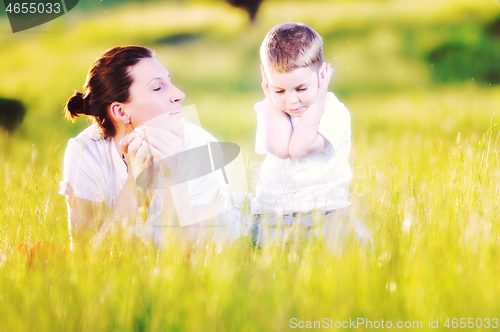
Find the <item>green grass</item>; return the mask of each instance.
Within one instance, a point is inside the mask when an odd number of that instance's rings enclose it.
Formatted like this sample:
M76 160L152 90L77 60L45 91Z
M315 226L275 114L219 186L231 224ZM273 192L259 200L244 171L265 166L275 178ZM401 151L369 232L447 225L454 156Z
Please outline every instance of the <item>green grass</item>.
M221 2L157 3L129 4L94 12L75 12L35 31L51 31L43 33L0 34L0 96L21 99L29 108L24 124L15 134L0 133L0 329L8 331L181 331L261 331L290 329L290 318L306 321L329 319L336 321L362 318L374 321L422 321L424 329L438 318L441 329L447 318L494 318L500 311L499 293L500 139L494 116L500 102L500 87L481 84L436 85L424 58L429 50L460 33L472 41L499 14L500 6L492 1L400 1L288 3L265 1L256 24L248 25L244 13ZM239 143L249 164L248 179L251 188L258 176L258 159L252 149L255 126L254 103L263 98L260 88L258 45L271 25L290 20L307 22L325 37L325 56L333 63L336 73L331 86L351 112L353 137L351 200L355 214L365 222L376 244L372 251L349 242L340 255L330 253L322 243L305 243L286 248L278 247L253 250L243 240L221 251L209 246L197 249L188 259L186 246L173 239L161 253L136 239L117 234L107 238L102 247L79 254L54 253L49 261L32 271L17 246L22 242L45 241L69 247L65 200L57 193L62 171L62 156L67 140L87 125L85 119L72 124L62 120L62 106L74 89L81 89L88 67L103 50L119 44L139 44L154 47L158 57L172 73L173 80L187 95L185 105L196 104L202 125L221 140ZM0 20L0 29L9 29L4 18Z

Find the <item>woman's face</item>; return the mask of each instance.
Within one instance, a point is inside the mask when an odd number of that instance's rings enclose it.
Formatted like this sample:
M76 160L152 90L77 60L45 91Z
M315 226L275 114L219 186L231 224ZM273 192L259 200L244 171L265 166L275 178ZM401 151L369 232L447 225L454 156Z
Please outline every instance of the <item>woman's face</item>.
M155 58L145 58L141 60L129 70L129 74L132 78L133 82L130 88L130 102L124 104L124 110L130 117L131 123L134 128L141 125L155 117L166 114L174 118L178 118L182 117L181 108L181 103L185 97L184 93L171 83L169 72Z

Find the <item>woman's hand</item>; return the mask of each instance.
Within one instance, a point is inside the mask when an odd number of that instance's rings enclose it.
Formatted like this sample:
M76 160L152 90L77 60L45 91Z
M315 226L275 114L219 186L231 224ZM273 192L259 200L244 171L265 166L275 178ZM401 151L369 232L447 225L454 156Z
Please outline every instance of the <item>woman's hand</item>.
M162 128L151 126L141 126L136 128L133 132L122 139L120 143L124 152L129 169L129 174L133 175L134 179L138 180L139 175L141 175L138 184L142 187L146 187L150 188L154 182L162 164L165 163L169 171L173 172L175 167L179 164L180 160L168 158L177 154L183 151L182 135L184 123L184 119L179 119L170 131ZM143 173L147 170L146 174Z
M151 150L149 143L143 139L142 134L135 130L133 132L123 138L119 143L123 150L128 169L128 173L134 177L136 180L140 173L154 164L154 160L150 150Z
M166 158L177 154L183 151L183 145L182 136L185 120L181 117L171 129L165 129L161 127L146 125L136 128L137 131L141 134L143 138L150 146L152 155L157 162L161 162Z

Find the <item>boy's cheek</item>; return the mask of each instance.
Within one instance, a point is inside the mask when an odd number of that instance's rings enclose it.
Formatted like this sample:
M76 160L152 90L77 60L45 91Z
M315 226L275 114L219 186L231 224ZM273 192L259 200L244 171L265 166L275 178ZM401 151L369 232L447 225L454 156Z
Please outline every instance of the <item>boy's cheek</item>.
M280 100L271 94L270 98L272 103L278 108L281 110Z
M313 104L317 99L319 95L319 89L315 88L317 89L310 95L309 101L308 99L308 104L309 106Z

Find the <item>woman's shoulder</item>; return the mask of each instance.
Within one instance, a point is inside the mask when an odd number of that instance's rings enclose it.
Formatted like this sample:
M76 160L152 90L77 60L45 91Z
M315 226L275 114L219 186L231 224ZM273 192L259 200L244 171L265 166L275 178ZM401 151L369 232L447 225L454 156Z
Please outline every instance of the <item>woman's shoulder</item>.
M101 133L99 127L95 124L94 124L86 128L73 138L69 139L68 144L66 151L74 154L78 153L78 155L82 153L85 154L99 154L102 147L106 146L112 142L101 137Z
M83 130L76 136L75 137L70 139L71 142L71 140L78 141L92 141L96 142L103 141L108 141L104 139L103 139L99 128L96 124L92 124Z

